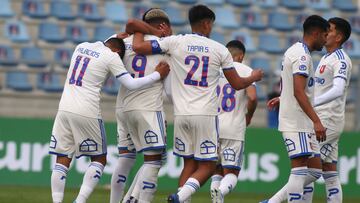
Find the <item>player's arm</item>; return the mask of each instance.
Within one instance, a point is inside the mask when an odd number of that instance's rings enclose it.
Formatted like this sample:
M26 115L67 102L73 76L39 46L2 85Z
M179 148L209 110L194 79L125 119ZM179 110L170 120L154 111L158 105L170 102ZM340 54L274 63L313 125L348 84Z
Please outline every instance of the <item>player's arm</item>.
M136 32L134 35L133 39L133 43L132 47L133 51L137 53L138 54L142 54L146 55L153 54L161 53L161 50L159 45L157 41L155 40L145 41L144 38L144 34L139 32Z
M236 68L229 68L227 69L223 69L224 76L225 76L231 86L236 90L244 89L245 88L252 84L254 82L261 80L261 79L263 76L263 71L259 69L253 70L250 76L248 77L240 77L235 69Z
M333 82L333 86L328 91L323 94L316 97L315 96L314 102L314 107L325 104L334 100L340 97L345 94L346 80L342 78L336 77L338 78L334 78Z
M155 35L159 37L165 36L163 35L165 34L164 31L162 29L158 29L150 25L143 21L135 19L129 19L126 26L125 32L129 34L133 34L137 32L140 32L144 34L148 34Z
M326 138L325 129L316 113L313 108L305 92L305 90L307 83L306 76L305 76L301 74L294 74L293 76L294 96L296 99L301 108L305 113L312 121L314 125L314 129L316 134L317 140L321 142L326 140Z
M131 74L126 73L116 76L120 83L130 90L134 90L148 86L153 84L161 79L163 79L168 75L169 71L170 71L169 66L166 62L160 62L157 66L155 70L155 72L151 73L151 74L141 78L134 78L129 75Z
M246 116L246 125L248 126L251 122L251 120L256 109L257 105L257 98L256 89L255 85L250 85L250 86L246 88L246 94L248 99L247 106L247 112L245 116Z

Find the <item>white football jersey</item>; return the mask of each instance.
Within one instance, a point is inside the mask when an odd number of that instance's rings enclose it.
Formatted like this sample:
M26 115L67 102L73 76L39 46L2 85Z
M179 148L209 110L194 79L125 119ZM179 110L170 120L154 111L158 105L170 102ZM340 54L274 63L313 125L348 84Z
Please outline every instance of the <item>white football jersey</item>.
M305 88L305 92L311 104L313 104L314 92L314 81L313 76L314 76L312 59L308 47L304 43L298 42L288 48L284 55L282 63L281 78L281 92L280 99L279 122L279 131L286 132L313 132L313 124L309 117L305 113L301 108L294 96L293 78L295 74L305 75L307 84Z
M220 75L220 68L225 69L233 68L233 61L231 55L225 46L204 36L196 34L186 34L166 37L159 40L158 43L152 42L153 49L161 49L161 51L170 55L171 79L171 88L174 106L174 115L217 115L218 101L216 89Z
M95 118L101 118L100 104L101 94L100 96L101 89L110 71L115 77L120 77L123 75L128 73L125 68L122 61L117 53L113 52L101 42L90 43L85 42L78 45L73 53L65 84L64 89L59 106L59 110L75 113L86 117Z
M218 90L219 96L219 108L220 112L219 117L219 126L220 138L244 141L245 137L246 122L245 115L247 112L247 104L248 100L245 89L237 91L231 87L227 80L222 73L219 82ZM242 63L234 62L234 65L238 74L242 77L247 77L251 75L252 69Z
M136 90L126 90L123 98L124 112L134 110L158 111L162 111L163 99L163 81L158 81L150 86ZM125 39L124 39L126 50L123 61L125 66L127 70L132 76L136 78L143 77L152 73L156 70L155 69L159 62L168 60L167 59L166 55L161 54L153 55L146 55L136 54L132 49L133 35ZM145 35L145 40L156 40L160 38L150 35Z
M343 78L346 82L345 94L339 97L334 100L322 105L315 107L315 109L322 122L325 127L333 130L338 132L342 131L344 127L345 115L346 93L349 85L351 74L352 64L350 59L343 49L338 49L333 52L323 56L316 70L315 75L315 98L329 91L332 87L334 78Z

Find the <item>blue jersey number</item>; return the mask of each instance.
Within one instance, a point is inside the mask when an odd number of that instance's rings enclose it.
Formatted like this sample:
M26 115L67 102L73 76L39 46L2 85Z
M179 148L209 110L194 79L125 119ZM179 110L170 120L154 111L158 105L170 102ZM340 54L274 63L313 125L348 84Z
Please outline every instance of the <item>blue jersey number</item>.
M236 91L233 89L229 83L228 83L224 85L222 89L223 95L223 96L221 99L221 108L226 112L230 112L235 109L235 104L236 100L235 99L235 95ZM217 86L217 93L219 97L221 91L221 87L219 86ZM220 112L220 110L222 109L218 108L218 112Z
M142 55L135 55L135 56L132 61L132 67L136 73L137 71L138 73L138 77L140 78L145 76L145 70L147 62L147 60L146 56ZM135 78L135 74L131 74L133 78L134 76Z
M199 67L200 63L200 59L196 56L192 55L185 57L185 65L190 65L191 61L193 61L193 65L191 69L188 73L186 79L184 80L184 84L190 85L203 87L207 87L208 85L207 80L208 68L209 62L209 58L208 56L204 56L201 58L202 64L203 62L202 69L201 80L199 81L192 80L192 78L194 74Z
M75 64L72 71L72 74L69 80L69 84L75 84L77 86L82 86L82 80L88 65L90 61L90 58L86 57L83 58L84 57L82 56L77 56L76 59ZM83 61L83 64L79 75L77 79L75 81L75 75L79 65L82 59L84 60Z

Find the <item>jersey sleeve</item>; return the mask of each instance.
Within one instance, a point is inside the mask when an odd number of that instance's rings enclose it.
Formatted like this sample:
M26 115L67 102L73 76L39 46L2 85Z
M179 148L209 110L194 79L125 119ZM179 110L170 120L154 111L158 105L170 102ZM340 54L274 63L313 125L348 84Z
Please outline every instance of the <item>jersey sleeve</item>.
M337 61L333 64L334 70L333 77L336 78L341 78L345 80L345 82L348 78L348 73L350 66L350 64L345 60L335 60Z
M222 70L226 70L233 69L234 67L233 59L229 51L225 48L221 53L221 64Z
M117 78L118 78L128 73L128 72L125 67L122 61L119 56L114 56L109 62L108 67L110 72Z
M311 65L311 60L310 56L306 54L302 54L294 61L292 67L292 71L294 75L297 74L302 75L306 77L310 76L309 75L309 69Z
M173 50L175 50L179 42L178 41L178 36L167 36L169 37L164 37L157 40L149 40L151 41L152 51L153 54L164 53L169 53Z

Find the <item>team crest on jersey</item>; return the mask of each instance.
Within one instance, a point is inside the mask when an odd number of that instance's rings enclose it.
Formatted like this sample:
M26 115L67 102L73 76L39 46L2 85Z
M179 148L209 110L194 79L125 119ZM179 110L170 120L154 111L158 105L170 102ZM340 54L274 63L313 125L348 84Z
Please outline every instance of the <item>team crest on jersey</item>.
M314 84L314 80L311 76L308 82L308 87L312 87Z
M325 71L326 65L322 65L319 70L320 74L321 74Z
M301 56L301 60L300 58L301 61L306 61L306 56Z
M152 42L152 47L154 48L158 48L159 44L158 46L158 43L155 41Z

